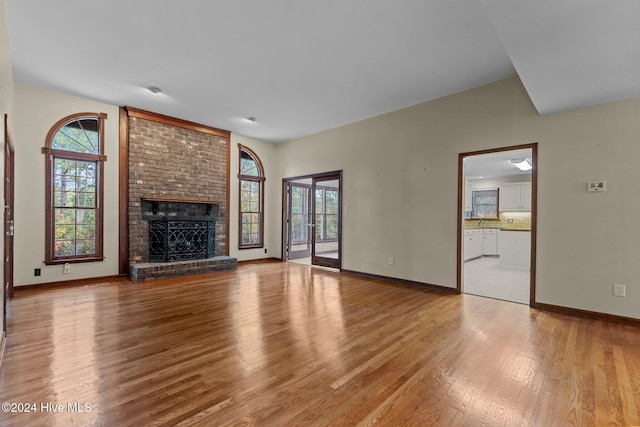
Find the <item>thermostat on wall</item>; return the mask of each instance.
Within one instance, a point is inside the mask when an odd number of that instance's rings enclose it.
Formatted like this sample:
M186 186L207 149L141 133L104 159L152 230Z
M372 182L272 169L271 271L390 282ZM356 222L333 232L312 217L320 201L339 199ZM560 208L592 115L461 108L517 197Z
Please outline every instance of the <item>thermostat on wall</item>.
M588 186L587 191L590 192L601 192L606 191L606 181L591 181L593 182L588 182Z

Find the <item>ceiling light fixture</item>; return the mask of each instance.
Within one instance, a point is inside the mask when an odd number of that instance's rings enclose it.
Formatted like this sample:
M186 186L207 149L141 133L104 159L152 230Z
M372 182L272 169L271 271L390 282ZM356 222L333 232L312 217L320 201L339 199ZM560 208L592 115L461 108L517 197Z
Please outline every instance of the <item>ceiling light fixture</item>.
M146 88L148 89L147 90L154 94L158 94L162 92L162 91L159 87L155 86L150 86Z
M252 123L255 123L256 122L256 118L254 117L247 117L246 120Z
M514 159L510 162L520 170L523 171L528 171L532 169L532 166L530 162L525 158L523 159Z

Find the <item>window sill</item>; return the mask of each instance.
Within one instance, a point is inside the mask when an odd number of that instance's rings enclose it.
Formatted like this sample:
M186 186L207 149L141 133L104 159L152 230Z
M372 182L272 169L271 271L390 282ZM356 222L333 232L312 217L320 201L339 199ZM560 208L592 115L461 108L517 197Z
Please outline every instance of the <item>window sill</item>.
M248 249L256 249L263 248L264 246L264 244L260 244L256 245L251 245L239 246L238 248L239 250Z
M80 258L76 257L70 257L68 258L62 258L51 260L45 260L44 263L46 265L57 265L69 263L70 264L74 263L95 262L100 262L104 260L104 257L84 257Z

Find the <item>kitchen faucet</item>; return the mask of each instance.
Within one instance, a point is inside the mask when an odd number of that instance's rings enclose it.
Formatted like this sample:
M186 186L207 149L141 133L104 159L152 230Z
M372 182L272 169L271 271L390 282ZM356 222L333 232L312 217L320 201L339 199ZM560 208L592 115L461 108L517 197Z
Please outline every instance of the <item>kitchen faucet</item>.
M479 219L478 226L481 227L482 227L483 223L483 219L481 219L483 218Z

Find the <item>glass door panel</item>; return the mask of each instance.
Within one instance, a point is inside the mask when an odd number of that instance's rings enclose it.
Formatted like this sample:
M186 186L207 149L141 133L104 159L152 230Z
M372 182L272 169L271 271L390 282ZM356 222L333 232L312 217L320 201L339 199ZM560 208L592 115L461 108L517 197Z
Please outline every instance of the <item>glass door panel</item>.
M341 180L341 174L337 173L318 177L314 177L312 181L312 186L311 190L313 195L311 210L313 213L311 228L314 230L312 234L312 264L317 265L335 268L340 268L340 257L341 253L340 236L341 229L340 218L340 212L341 194L340 190Z
M311 185L309 184L291 182L289 185L289 220L288 218L289 228L288 232L289 238L288 244L289 250L289 254L288 259L294 259L307 258L311 256L310 216L311 202L310 198L311 190Z

